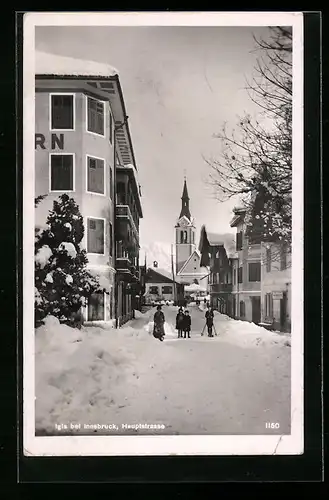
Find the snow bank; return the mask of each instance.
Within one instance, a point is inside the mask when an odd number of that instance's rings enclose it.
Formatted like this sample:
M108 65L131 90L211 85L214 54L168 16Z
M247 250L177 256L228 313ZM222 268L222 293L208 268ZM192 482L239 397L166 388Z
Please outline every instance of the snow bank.
M36 432L41 433L54 433L56 424L63 422L93 422L102 423L106 417L106 412L110 406L115 407L124 403L125 391L121 384L128 378L130 386L138 382L139 373L147 371L150 367L144 365L140 360L147 352L149 359L164 357L164 344L153 338L141 327L135 326L136 320L132 320L119 329L100 327L83 327L79 330L62 324L54 317L47 317L44 325L36 329L35 335L36 383ZM144 321L148 320L147 313Z
M135 315L135 319L144 319L146 317L145 314L138 310L135 310L134 313Z
M250 322L233 319L226 315L222 314L217 311L213 311L215 315L214 320L215 330L220 338L241 347L251 347L275 345L291 346L290 335L271 331Z

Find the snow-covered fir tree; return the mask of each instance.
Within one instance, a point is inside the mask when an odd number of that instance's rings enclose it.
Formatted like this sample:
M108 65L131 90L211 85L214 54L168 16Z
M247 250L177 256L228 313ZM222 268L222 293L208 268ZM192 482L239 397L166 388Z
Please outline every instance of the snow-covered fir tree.
M52 315L64 322L71 322L85 303L86 299L93 293L99 290L98 280L87 271L86 266L88 262L86 251L80 247L84 234L83 218L74 199L65 194L59 197L58 201L54 200L53 210L49 212L47 219L47 228L38 233L35 240L35 315L36 323L40 323L45 316Z

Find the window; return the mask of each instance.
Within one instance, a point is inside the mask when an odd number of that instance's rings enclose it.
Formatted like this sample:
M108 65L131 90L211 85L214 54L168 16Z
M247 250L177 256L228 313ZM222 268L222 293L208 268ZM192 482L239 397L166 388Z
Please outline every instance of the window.
M283 243L280 249L280 270L285 270L287 267L287 245L284 243Z
M261 269L260 262L255 262L257 263L249 263L249 268L248 266L249 272L249 282L259 282L261 277Z
M111 200L113 196L113 172L111 166L109 166L109 196Z
M104 136L104 102L95 99L88 96L87 101L87 131L100 135Z
M238 251L242 249L242 240L243 232L241 231L237 233L236 238L236 250Z
M50 101L51 103L50 108L50 112L51 130L74 130L74 95L58 94L50 94Z
M243 318L245 317L245 305L244 301L240 301L240 317Z
M273 316L273 297L271 293L267 293L265 296L265 314L266 318L272 318Z
M112 144L113 138L113 119L111 111L109 113L109 139L111 144Z
M109 254L111 258L113 254L113 231L112 224L110 221L109 226Z
M187 231L183 231L183 243L187 243Z
M235 286L236 282L236 268L234 268L233 271L233 283Z
M87 156L87 192L97 194L105 194L105 186L104 177L105 171L104 164L104 160L102 159Z
M195 244L195 234L193 231L192 236L192 243Z
M271 270L271 248L267 248L266 251L266 272L270 272Z
M88 300L88 307L87 320L90 321L104 321L105 319L105 294L102 292L98 292L93 294L92 294L90 298Z
M172 294L172 287L170 286L163 286L162 289L162 294Z
M183 236L183 231L181 231L180 234L180 243L183 243L184 235Z
M238 269L238 283L243 283L243 269L244 268L240 267Z
M87 252L89 253L100 254L104 255L104 250L105 242L104 231L105 223L104 219L94 218L87 218Z
M117 204L120 205L126 205L127 200L126 198L125 183L121 182L118 182L117 187Z
M149 290L150 294L158 295L158 287L156 286L151 286Z
M50 191L74 191L74 165L73 154L50 154Z

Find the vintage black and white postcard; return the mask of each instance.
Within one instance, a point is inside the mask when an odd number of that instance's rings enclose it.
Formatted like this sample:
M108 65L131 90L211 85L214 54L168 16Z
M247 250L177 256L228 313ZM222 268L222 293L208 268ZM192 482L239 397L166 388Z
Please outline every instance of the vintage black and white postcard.
M23 236L24 454L28 456L205 455L299 455L303 449L303 14L294 12L192 13L37 13L24 14L23 188L24 220Z

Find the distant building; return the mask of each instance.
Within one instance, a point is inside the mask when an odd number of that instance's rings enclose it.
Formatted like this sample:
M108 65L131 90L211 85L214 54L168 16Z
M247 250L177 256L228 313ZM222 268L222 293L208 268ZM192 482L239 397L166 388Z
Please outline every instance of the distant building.
M165 270L158 268L148 268L145 277L145 300L146 304L151 303L158 300L170 300L175 301L175 292L181 293L180 292L181 285L175 280L173 281L172 275Z
M291 330L291 255L290 251L285 243L271 242L262 243L261 296L261 320L264 325L274 329L287 332Z
M175 226L175 238L176 260L176 280L183 285L199 284L202 289L207 290L208 286L208 270L200 264L201 257L197 249L195 238L196 229L194 220L190 212L189 199L186 179L184 179L183 193L181 199L181 209L179 217ZM182 293L179 297L181 301L184 298ZM183 293L183 286L181 290Z
M138 289L139 274L138 263L139 241L139 219L142 215L140 192L134 155L119 76L114 68L107 65L44 53L36 51L35 106L35 195L48 195L35 211L35 226L44 226L49 211L60 194L66 193L75 199L84 218L85 231L83 246L87 250L88 269L99 277L104 292L93 294L83 312L85 321L116 321L121 324L132 316L134 305L133 297Z
M203 225L200 233L199 250L201 254L201 265L209 267L209 285L210 303L213 308L221 312L230 316L234 314L233 298L232 293L232 263L236 255L234 245L234 236L217 234L207 231L206 226Z
M245 219L247 211L245 208L235 208L233 217L229 225L236 228L236 257L232 262L232 284L233 306L232 316L237 318L249 321L258 324L261 320L261 243L251 243L246 234L246 226Z

